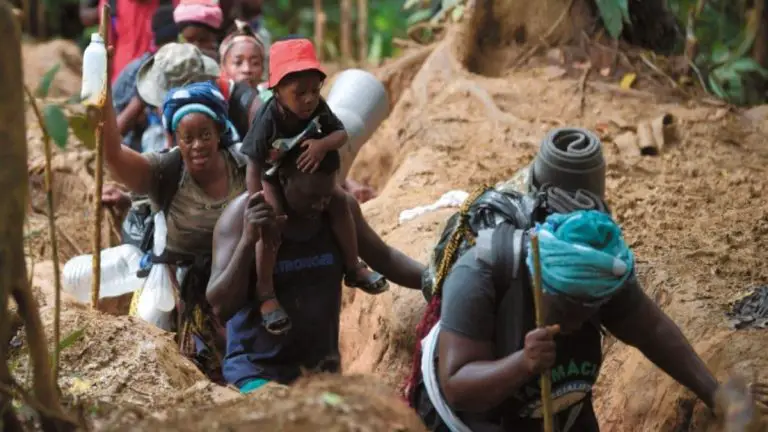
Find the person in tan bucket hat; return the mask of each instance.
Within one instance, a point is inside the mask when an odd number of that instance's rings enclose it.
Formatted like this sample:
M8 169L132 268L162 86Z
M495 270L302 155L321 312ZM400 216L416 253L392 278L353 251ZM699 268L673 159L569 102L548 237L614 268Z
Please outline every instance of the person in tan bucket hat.
M161 106L168 91L173 88L196 82L207 81L216 81L220 75L220 68L215 60L207 56L197 47L188 43L171 43L160 48L153 57L147 60L142 66L137 75L137 88L139 96L146 104L157 108ZM257 89L253 89L245 83L234 83L227 89L220 89L228 101L229 108L228 115L240 138L244 137L256 112L261 105Z
M137 87L139 95L147 104L156 107L162 106L165 97L170 89L191 83L211 80L215 80L219 74L219 67L216 61L205 55L194 45L186 43L171 43L160 48L155 54L143 64L138 73L137 80Z

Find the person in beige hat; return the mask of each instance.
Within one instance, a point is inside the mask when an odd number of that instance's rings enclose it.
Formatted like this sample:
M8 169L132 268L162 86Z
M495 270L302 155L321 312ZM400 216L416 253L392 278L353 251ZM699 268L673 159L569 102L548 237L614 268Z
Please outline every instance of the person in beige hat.
M137 78L137 88L139 96L146 104L156 108L162 106L165 96L170 89L191 83L205 81L217 81L220 75L220 68L215 60L207 56L197 47L188 43L171 43L160 48L139 70ZM228 115L240 138L244 137L248 130L253 116L261 105L257 90L252 88L245 83L235 83L225 91L221 89L229 104L229 110Z
M137 80L137 89L140 97L147 104L154 107L161 107L165 97L170 89L191 83L211 80L215 80L219 75L219 67L216 61L205 55L194 45L187 43L170 43L160 48L155 54L143 64L138 73Z

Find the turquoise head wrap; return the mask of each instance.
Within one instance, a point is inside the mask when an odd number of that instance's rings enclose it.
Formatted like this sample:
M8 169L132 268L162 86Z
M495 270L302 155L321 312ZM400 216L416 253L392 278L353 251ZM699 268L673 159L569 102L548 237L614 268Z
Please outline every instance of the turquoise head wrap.
M605 213L593 210L581 210L570 213L549 215L543 224L538 224L534 229L538 234L543 291L547 293L585 299L600 299L609 297L622 288L634 270L634 255L624 241L620 227ZM533 257L529 247L526 263L533 275Z

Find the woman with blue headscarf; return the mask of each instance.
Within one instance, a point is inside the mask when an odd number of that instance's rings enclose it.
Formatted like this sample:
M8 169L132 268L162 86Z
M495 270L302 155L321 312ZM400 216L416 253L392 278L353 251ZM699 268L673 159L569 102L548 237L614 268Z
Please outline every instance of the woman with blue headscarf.
M602 191L572 190L547 185L528 197L521 197L520 208L530 220L505 223L479 232L475 246L458 258L442 286L439 322L425 340L422 361L425 385L417 385L410 402L433 431L500 431L533 432L542 430L542 406L539 380L543 371L551 372L554 430L561 432L597 432L599 427L592 403L592 389L600 373L603 331L609 331L620 340L635 347L669 375L691 390L710 407L714 407L718 383L676 325L643 291L637 281L634 254L624 239L621 229L611 217L602 198ZM543 328L536 325L532 283L534 268L530 238L534 232L538 235L543 291ZM423 368L434 357L432 371Z
M111 103L106 104L104 132L104 157L112 175L134 193L148 196L154 211L164 211L167 231L165 252L160 256L151 256L151 263L166 263L171 265L174 274L184 275L174 282L181 296L176 311L182 316L175 330L179 331L179 342L184 352L193 356L205 371L212 375L218 368L218 360L224 347L223 330L213 318L204 296L209 275L213 230L220 215L230 201L245 191L245 172L246 160L233 147L233 131L227 116L227 101L214 84L204 82L173 89L167 94L162 109L162 121L169 150L162 152L141 154L121 144L114 113Z

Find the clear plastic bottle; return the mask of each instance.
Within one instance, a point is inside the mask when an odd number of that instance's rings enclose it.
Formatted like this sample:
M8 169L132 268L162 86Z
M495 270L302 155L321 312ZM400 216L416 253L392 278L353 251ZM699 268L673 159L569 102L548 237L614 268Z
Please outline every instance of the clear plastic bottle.
M143 254L138 247L128 244L101 250L101 275L100 298L119 296L136 290L142 286L143 280L138 278L136 274ZM92 254L75 257L68 261L63 268L63 290L73 296L79 302L86 303L90 302L92 277Z
M107 50L103 39L99 33L92 33L91 40L83 55L82 74L81 98L85 104L91 104L96 102L100 95L102 90L106 84L107 74Z

